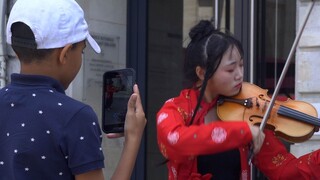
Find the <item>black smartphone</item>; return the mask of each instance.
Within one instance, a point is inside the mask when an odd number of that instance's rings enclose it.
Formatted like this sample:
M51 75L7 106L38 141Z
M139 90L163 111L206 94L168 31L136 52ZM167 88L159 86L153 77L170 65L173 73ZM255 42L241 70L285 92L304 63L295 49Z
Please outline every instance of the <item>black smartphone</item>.
M134 69L130 68L120 69L108 71L104 73L103 78L103 94L102 117L102 129L104 133L120 133L124 132L124 125L127 109L127 104L129 99L133 92L133 86L135 83L135 73Z

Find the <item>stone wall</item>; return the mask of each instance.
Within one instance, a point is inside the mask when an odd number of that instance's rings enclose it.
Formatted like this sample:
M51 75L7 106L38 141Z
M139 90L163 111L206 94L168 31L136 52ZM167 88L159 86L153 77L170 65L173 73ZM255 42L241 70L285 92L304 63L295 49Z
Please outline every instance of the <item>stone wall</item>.
M307 22L302 34L296 50L296 66L295 73L296 71L295 94L296 100L301 100L313 104L317 111L320 115L320 77L319 73L320 63L320 31L319 33L320 25L319 17L320 15L320 1L304 0L297 0L297 25L296 29L297 33L305 20L306 16L312 6L309 18L308 17ZM320 132L315 133L311 139L303 143L297 143L291 146L291 151L294 155L298 157L309 152L316 150L320 148ZM314 6L312 7L313 2Z

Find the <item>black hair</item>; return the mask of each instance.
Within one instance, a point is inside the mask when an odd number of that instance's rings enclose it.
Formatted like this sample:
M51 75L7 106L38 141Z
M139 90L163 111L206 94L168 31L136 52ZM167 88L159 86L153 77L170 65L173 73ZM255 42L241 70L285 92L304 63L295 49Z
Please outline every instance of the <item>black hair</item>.
M189 125L193 123L194 118L200 106L200 103L203 97L205 89L207 85L207 81L211 78L217 69L221 62L221 60L226 51L231 47L236 47L243 58L243 49L241 43L229 32L224 33L216 29L211 21L207 20L202 20L190 30L189 35L191 40L186 50L185 62L184 66L185 84L188 88L200 88L200 94L198 98L197 104L190 122ZM203 82L200 87L195 87L195 83L199 80L195 70L198 65L206 70Z
M53 51L53 49L37 49L37 45L34 34L30 28L29 26L24 23L20 22L17 22L12 24L11 29L12 35L11 40L12 44L12 48L19 58L21 62L26 63L30 63L35 60L40 60L51 54Z

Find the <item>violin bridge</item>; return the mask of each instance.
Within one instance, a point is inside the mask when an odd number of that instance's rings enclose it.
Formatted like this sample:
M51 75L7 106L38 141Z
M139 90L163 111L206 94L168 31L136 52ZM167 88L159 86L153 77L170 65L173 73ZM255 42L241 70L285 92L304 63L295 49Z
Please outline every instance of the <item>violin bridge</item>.
M266 100L262 109L262 113L263 112L266 110L267 106L267 103Z

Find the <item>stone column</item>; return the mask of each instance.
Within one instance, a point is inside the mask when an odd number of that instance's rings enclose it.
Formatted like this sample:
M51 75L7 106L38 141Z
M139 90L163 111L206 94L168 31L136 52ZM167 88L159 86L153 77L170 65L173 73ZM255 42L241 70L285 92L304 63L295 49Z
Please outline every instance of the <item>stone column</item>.
M319 19L320 15L320 2L316 1L303 32L300 41L296 50L296 55L295 60L296 66L295 73L296 71L295 94L296 100L303 101L310 103L315 107L319 115L320 113L320 75L318 74L320 69L320 23ZM320 133L315 133L312 138L305 142L301 143L296 143L290 147L291 151L294 155L298 157L305 154L320 148ZM312 4L313 0L297 0L297 21L296 32L298 32Z

